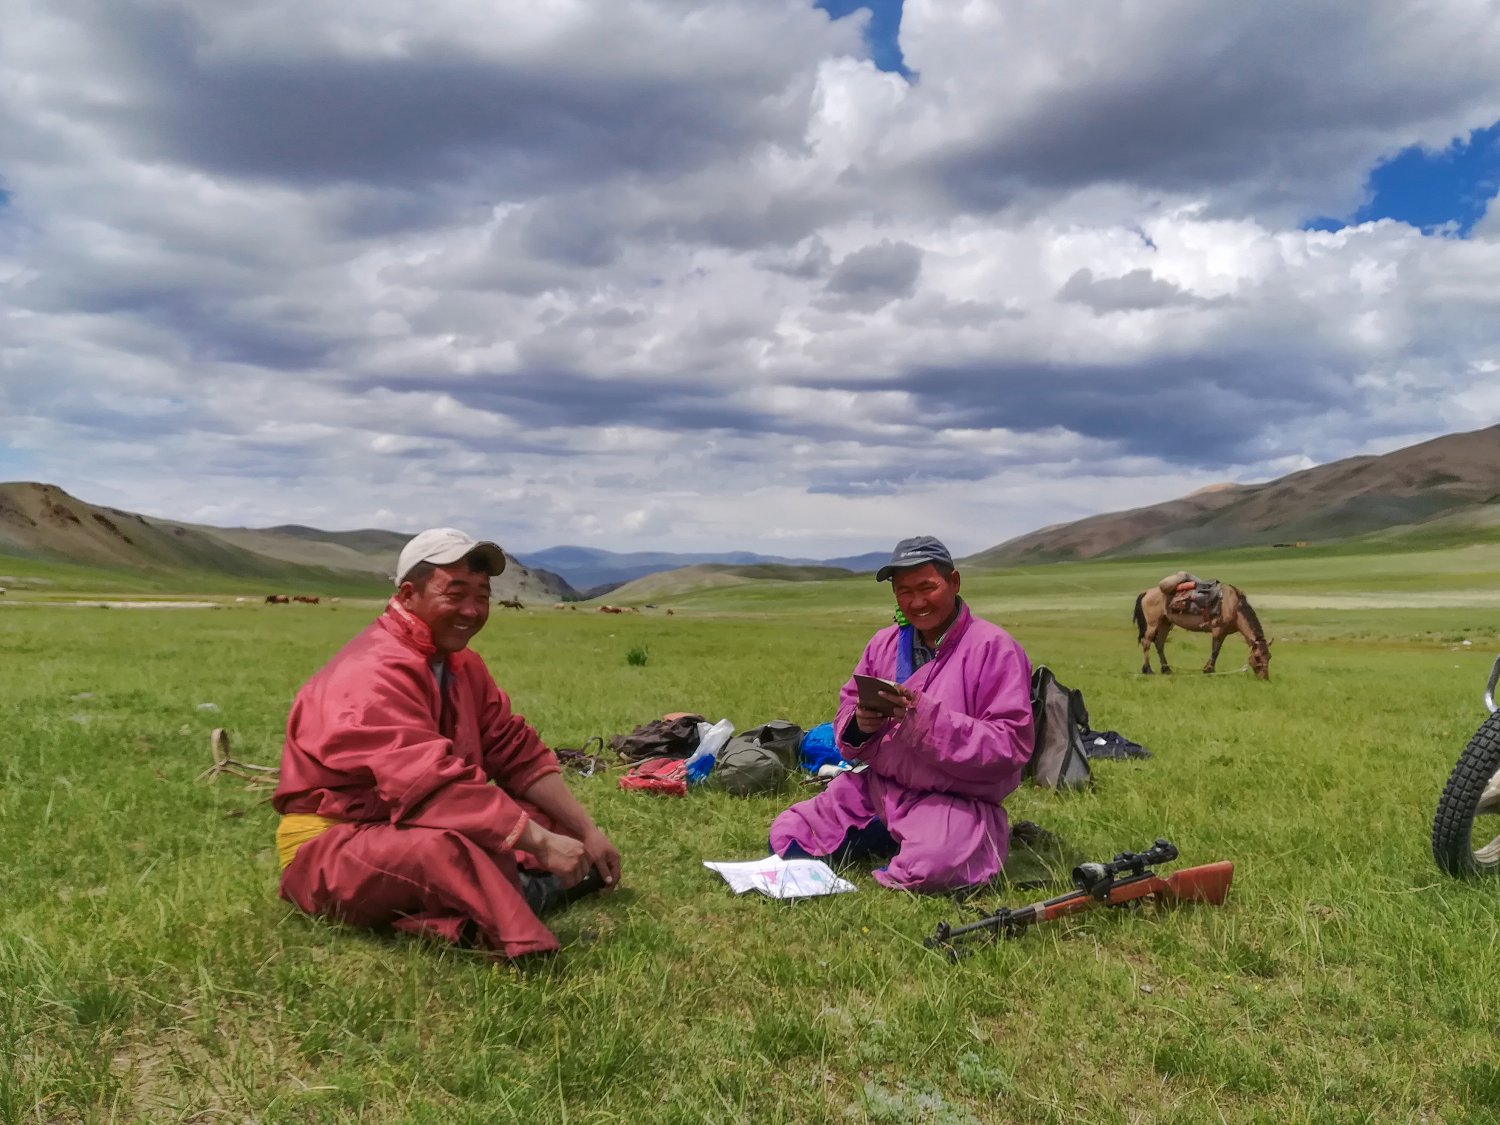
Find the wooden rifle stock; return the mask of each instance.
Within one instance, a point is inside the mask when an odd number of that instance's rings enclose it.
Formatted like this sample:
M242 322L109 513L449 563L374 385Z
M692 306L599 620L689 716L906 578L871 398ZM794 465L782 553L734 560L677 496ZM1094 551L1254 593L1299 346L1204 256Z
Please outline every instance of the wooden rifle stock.
M1015 908L1004 908L975 922L957 926L942 921L924 942L929 948L943 948L951 960L957 960L960 951L955 939L976 938L992 941L998 937L1009 938L1019 937L1028 927L1098 906L1118 906L1155 896L1164 901L1195 902L1222 905L1232 882L1233 864L1227 860L1176 871L1164 877L1145 869L1118 879L1108 878L1096 885L1041 902ZM1079 874L1075 871L1075 882L1081 882Z

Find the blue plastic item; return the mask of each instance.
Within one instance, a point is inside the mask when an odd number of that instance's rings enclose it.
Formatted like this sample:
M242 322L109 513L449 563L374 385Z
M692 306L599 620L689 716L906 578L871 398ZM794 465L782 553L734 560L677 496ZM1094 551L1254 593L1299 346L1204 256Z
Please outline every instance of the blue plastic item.
M800 745L800 754L802 766L810 772L816 774L820 768L826 765L841 767L845 765L835 743L834 724L829 721L810 728L804 735Z

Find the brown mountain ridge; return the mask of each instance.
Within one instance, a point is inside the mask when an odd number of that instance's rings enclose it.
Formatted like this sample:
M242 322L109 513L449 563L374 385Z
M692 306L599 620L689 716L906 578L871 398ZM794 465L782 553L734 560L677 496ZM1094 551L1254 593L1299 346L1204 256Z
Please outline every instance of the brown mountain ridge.
M1300 471L1263 484L1214 486L1162 504L1095 516L1042 529L1001 543L964 560L970 566L999 567L1031 563L1252 546L1301 541L1335 542L1396 528L1414 528L1439 519L1449 526L1471 515L1476 525L1491 526L1500 501L1500 430L1500 426L1448 435L1379 456L1358 456Z
M263 580L273 586L298 582L316 589L321 581L368 584L373 592L390 579L398 552L410 535L375 529L337 532L290 525L264 529L223 529L156 518L90 504L53 485L34 482L0 483L0 555L142 571L192 571ZM525 567L508 555L508 567L494 582L495 597L547 603L576 594L563 578L548 572Z

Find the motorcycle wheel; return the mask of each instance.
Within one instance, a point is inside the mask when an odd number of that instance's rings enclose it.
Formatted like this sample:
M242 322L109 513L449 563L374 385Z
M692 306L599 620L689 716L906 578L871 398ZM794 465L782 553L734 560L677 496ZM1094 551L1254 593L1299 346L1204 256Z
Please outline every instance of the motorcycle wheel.
M1500 711L1489 716L1474 735L1456 763L1438 803L1432 830L1433 855L1440 869L1450 875L1461 877L1500 872L1500 802L1493 791L1485 801L1486 792L1500 769ZM1485 816L1495 816L1487 833L1482 826L1477 834L1481 839L1476 841L1476 821Z

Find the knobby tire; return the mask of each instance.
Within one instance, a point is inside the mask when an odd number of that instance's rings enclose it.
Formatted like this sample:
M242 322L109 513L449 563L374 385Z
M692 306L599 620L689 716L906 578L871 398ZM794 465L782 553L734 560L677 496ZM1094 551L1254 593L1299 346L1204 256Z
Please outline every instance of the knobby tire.
M1450 875L1461 877L1500 872L1500 858L1485 863L1474 854L1472 838L1473 824L1480 799L1491 779L1500 768L1500 711L1489 716L1474 735L1457 761L1437 805L1432 832L1433 855L1440 869ZM1496 817L1497 834L1500 834L1500 817Z

